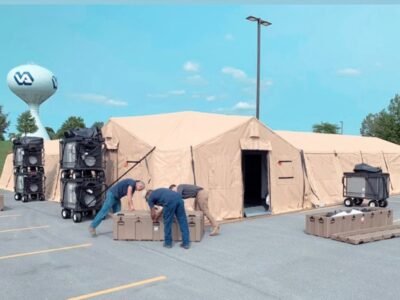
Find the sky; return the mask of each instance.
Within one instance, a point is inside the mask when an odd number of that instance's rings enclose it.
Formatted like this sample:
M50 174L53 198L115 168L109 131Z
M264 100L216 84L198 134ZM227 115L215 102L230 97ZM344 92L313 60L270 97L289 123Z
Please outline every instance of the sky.
M182 111L198 111L224 114L255 115L256 81L256 23L247 21L246 16L253 15L268 20L273 25L261 29L261 93L260 120L274 130L312 131L312 125L320 122L343 123L345 134L358 135L363 118L370 113L375 113L387 107L391 98L400 92L400 34L400 5L227 5L151 5L72 5L0 6L0 103L12 122L10 132L14 131L18 115L27 109L27 105L9 90L6 80L7 73L15 66L28 63L38 64L52 71L58 79L58 91L41 106L40 115L44 124L57 130L69 116L81 116L89 127L96 121L106 122L110 117L143 115Z

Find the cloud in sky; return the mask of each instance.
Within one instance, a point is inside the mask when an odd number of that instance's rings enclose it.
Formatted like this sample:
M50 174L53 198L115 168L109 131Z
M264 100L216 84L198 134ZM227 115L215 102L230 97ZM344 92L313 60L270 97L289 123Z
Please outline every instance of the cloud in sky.
M246 73L243 71L239 69L231 67L223 67L221 70L222 73L229 75L236 79L246 79L247 77Z
M193 85L206 85L208 84L207 80L200 75L198 74L190 76L189 75L186 79L186 82Z
M223 73L231 76L235 79L245 84L252 85L256 85L256 80L257 79L248 77L246 73L242 70L237 68L231 67L225 67L221 69L222 74ZM260 87L262 88L266 88L273 85L273 80L261 79L260 83Z
M239 101L232 107L227 108L221 107L214 110L214 112L220 113L233 114L244 114L246 115L253 112L256 108L256 106L254 103L250 102L243 101Z
M171 95L185 95L186 93L186 91L184 90L171 90L173 91L169 91L168 94Z
M234 38L233 34L229 33L227 33L224 37L225 40L229 41L233 41L234 39Z
M72 97L78 100L83 101L92 102L105 105L107 106L122 107L128 106L128 102L122 100L111 98L107 96L98 94L88 93L83 93L79 94L73 94Z
M214 95L210 95L212 96L208 96L207 95L206 100L210 102L212 101L215 101L217 97Z
M200 68L200 65L197 63L190 61L186 61L188 62L185 62L183 66L183 70L189 72L198 72Z
M248 102L244 102L240 101L241 102L236 103L234 107L233 108L234 111L245 111L254 110L256 109L256 105L252 103Z
M361 71L357 69L353 68L343 68L345 69L341 69L337 71L338 74L344 76L359 76L361 73Z

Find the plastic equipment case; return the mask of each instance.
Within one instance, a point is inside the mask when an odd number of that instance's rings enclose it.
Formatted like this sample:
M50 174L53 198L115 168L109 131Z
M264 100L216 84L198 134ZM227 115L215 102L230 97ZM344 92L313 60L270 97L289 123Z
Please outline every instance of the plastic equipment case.
M16 173L14 176L15 181L14 184L14 188L15 192L14 197L15 200L25 202L37 200L44 201L45 199L45 184L44 186L45 178L43 172L31 172L29 173Z
M113 219L113 236L114 240L126 240L149 241L160 241L164 240L164 225L161 217L158 223L153 223L149 211L130 211L114 214ZM204 219L202 211L186 211L189 229L190 239L193 242L200 242L204 234ZM174 220L172 227L172 237L174 241L180 241L182 238L177 220Z
M0 211L3 211L4 209L4 196L2 195L0 195Z
M102 180L99 180L95 178L79 178L77 179L62 179L62 193L61 204L63 208L61 212L62 218L65 219L72 218L75 223L81 222L84 216L91 214L93 217L98 212L104 200L104 192L105 185Z
M368 205L372 207L386 207L388 204L387 199L389 196L389 173L382 173L381 168L375 168L365 164L355 165L354 172L350 173L345 173L342 180L343 184L343 188L344 206L349 207L355 205L359 206L363 203L364 199L370 200Z

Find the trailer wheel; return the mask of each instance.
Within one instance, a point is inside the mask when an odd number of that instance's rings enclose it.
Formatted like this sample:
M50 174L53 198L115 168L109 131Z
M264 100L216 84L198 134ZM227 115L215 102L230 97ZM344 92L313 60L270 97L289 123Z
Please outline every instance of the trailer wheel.
M351 198L346 198L344 201L344 205L347 207L352 207L354 203L353 204L353 199Z
M76 223L80 223L82 220L82 214L79 212L74 212L72 216L73 222Z
M63 219L67 219L71 218L71 213L70 211L66 209L62 209L61 214L61 215Z
M360 198L356 198L354 199L354 203L357 207L358 206L362 205L364 199Z
M380 208L381 206L383 208L388 206L388 201L386 200L380 200L378 203Z
M377 201L375 200L371 200L368 204L369 207L377 207L378 205Z

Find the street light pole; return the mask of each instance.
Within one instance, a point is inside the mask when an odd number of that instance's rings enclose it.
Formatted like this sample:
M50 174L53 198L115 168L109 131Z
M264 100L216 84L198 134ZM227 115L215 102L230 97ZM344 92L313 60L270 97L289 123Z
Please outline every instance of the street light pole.
M260 109L260 67L261 59L260 55L261 45L261 25L267 26L271 25L271 23L265 20L251 16L250 16L246 18L246 19L253 22L257 22L257 77L256 98L256 118L259 119Z

